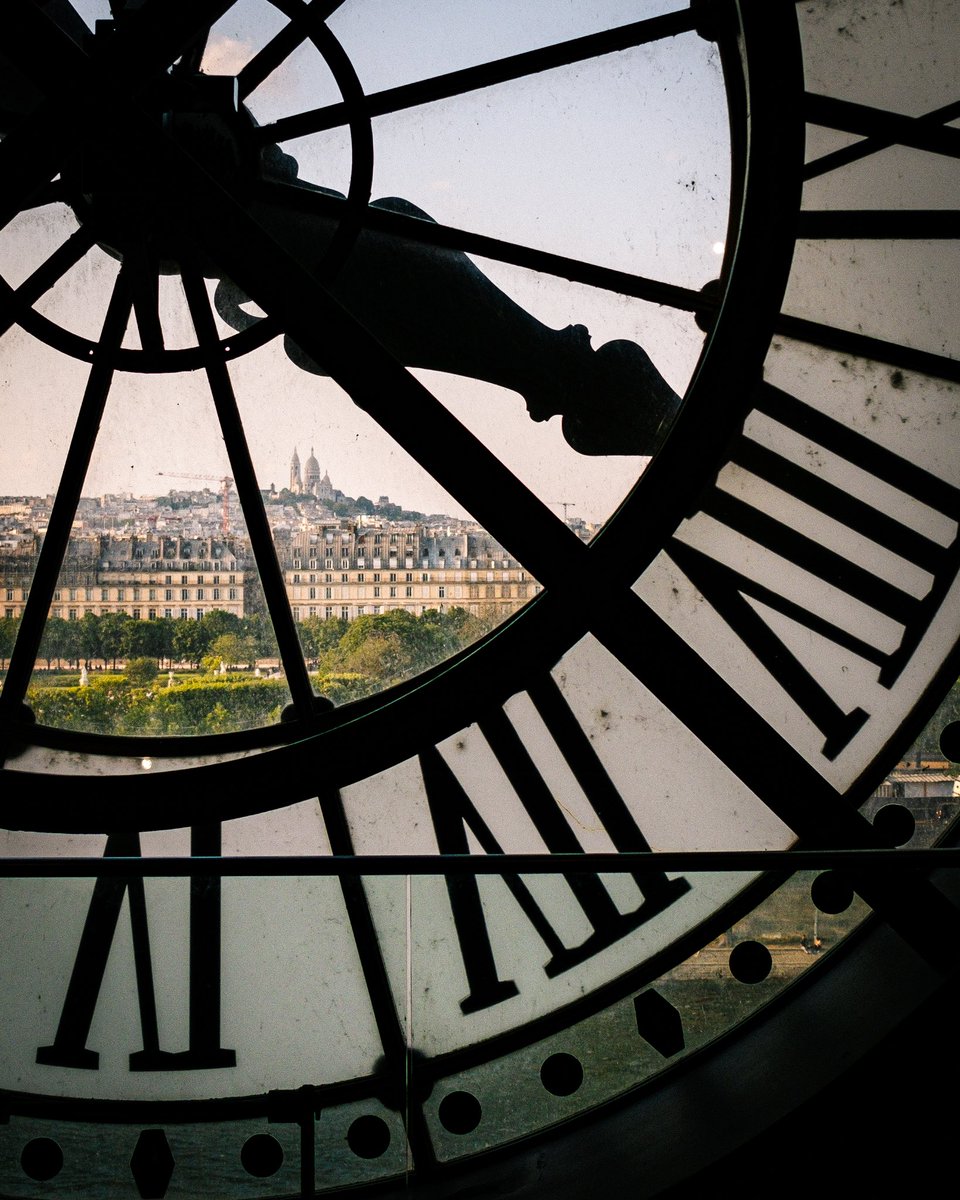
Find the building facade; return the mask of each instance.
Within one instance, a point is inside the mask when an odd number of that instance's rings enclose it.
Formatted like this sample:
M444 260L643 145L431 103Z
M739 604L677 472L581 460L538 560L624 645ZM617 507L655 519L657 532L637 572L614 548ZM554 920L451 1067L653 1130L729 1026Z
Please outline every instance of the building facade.
M208 612L219 609L240 616L244 615L245 573L243 547L229 539L84 534L71 538L50 609L50 616L78 621L89 611L99 616L121 612L135 619L200 619ZM0 591L4 597L3 616L19 619L28 596L39 550L39 537L0 557Z
M286 589L295 621L311 618L354 620L358 616L383 614L400 608L418 616L428 609L463 608L470 613L503 619L540 591L539 584L484 531L432 527L411 522L362 523L347 519L333 520L293 534L281 553Z
M474 615L503 620L541 590L526 570L483 530L452 525L434 526L411 522L331 517L297 529L274 529L274 539L289 601L296 622L312 618L348 620L403 609L417 616L430 609L462 608ZM249 613L257 572L245 541L239 538L101 534L85 532L72 536L50 607L50 616L77 621L87 614L123 613L134 619L201 619L208 611L223 610L241 617ZM38 534L0 551L0 591L3 617L20 618L29 592L42 540Z

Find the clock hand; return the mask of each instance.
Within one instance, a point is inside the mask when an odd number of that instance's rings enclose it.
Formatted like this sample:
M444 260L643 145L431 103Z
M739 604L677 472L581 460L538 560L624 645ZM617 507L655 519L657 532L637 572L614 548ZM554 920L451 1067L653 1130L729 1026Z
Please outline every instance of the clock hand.
M368 227L360 232L348 257L329 286L333 294L403 365L444 371L494 383L523 394L531 418L539 422L561 414L564 436L571 446L582 454L652 454L680 402L641 347L627 340L610 342L594 351L585 325L573 325L557 331L543 324L497 288L463 252L405 241L396 235ZM339 225L335 216L259 199L250 206L258 220L303 261L318 261ZM256 320L241 308L247 298L227 279L217 287L215 304L223 320L241 330ZM430 222L430 216L406 200L390 198L377 201L370 207ZM322 376L326 371L287 337L284 348L294 364Z

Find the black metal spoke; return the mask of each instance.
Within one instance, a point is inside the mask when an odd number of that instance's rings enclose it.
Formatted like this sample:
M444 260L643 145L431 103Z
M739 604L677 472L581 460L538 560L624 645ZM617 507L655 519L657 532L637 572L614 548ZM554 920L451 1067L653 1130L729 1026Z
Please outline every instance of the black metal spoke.
M159 273L156 258L142 243L127 250L126 260L130 263L132 271L134 311L142 349L151 352L161 352L164 347L164 338L159 312Z
M365 111L368 117L380 116L459 95L668 38L695 29L698 17L690 8L674 12L470 67L374 93L365 99ZM265 142L277 142L338 127L346 123L350 113L349 103L341 102L287 117L266 125L257 131L258 138Z
M960 210L940 209L918 210L877 210L871 209L839 210L803 210L798 214L797 237L807 239L900 239L923 240L960 239Z
M94 243L94 236L89 228L81 227L59 247L15 290L4 281L0 280L0 337L17 321L24 310L28 309L77 263L82 259Z
M289 23L269 41L248 61L237 75L239 94L241 100L246 98L292 53L308 38L310 30L309 20L324 21L341 6L344 0L310 0L291 16Z
M960 156L960 130L945 127L947 122L960 116L960 100L915 118L823 96L807 93L805 97L805 115L809 122L838 130L867 135L862 141L821 156L805 165L803 175L805 180L815 178L897 144L909 146L955 157Z
M460 251L669 307L689 312L714 311L719 300L695 290L516 243L374 206L367 206L362 215L362 229L391 235L420 245ZM337 222L346 214L346 203L342 198L291 184L263 182L257 190L264 199L293 211L316 214Z
M960 360L873 337L859 333L787 314L782 312L777 319L775 327L777 333L842 353L881 362L904 369L960 383Z
M114 373L114 353L122 341L132 308L132 297L128 270L121 268L105 317L100 343L103 352L94 355L90 372L30 590L24 609L16 642L0 699L0 725L6 730L15 718L27 690L62 563Z
M202 277L194 271L184 271L183 282L189 308L206 364L206 373L220 424L240 502L292 699L299 716L307 720L315 711L314 694L286 594L283 576L232 386Z

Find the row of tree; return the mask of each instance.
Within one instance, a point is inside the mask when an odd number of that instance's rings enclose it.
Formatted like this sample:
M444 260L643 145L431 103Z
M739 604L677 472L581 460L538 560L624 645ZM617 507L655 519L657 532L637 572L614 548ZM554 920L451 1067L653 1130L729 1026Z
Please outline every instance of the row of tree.
M240 652L251 662L257 657L276 657L277 651L272 625L261 615L241 618L222 610L212 610L199 621L162 618L151 620L135 619L124 613L86 614L78 620L50 617L45 626L38 657L50 668L70 664L78 667L99 662L116 666L117 661L145 657L155 659L159 665L185 662L198 665L219 638L234 638ZM14 618L0 619L0 662L8 659L15 643L19 622Z
M45 626L39 656L48 669L97 664L112 666L135 659L153 659L159 668L185 662L198 667L214 658L230 666L252 666L260 659L277 659L278 651L272 625L264 615L239 616L215 609L199 620L165 619L139 620L122 613L98 615L91 612L74 621L51 617ZM346 672L368 676L377 688L407 677L447 658L488 631L496 622L496 615L475 616L460 607L442 611L430 610L418 617L402 609L376 615L364 615L351 622L333 619L309 618L298 625L303 652L311 668L325 674ZM17 634L18 620L7 618L0 620L0 663L9 659Z

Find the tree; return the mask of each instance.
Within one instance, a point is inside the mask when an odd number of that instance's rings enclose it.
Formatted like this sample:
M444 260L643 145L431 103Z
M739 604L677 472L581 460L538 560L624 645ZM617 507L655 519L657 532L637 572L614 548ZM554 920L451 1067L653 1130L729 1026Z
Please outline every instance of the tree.
M188 662L196 666L207 653L213 639L205 627L206 618L200 621L183 620L177 621L173 632L172 651L175 659Z
M66 627L68 623L65 619L58 617L49 617L44 627L38 654L46 659L48 669L52 668L53 660L57 659L58 668L66 651L68 634Z
M221 609L215 609L206 613L199 623L210 642L221 635L230 633L235 634L239 632L241 619L234 614Z
M444 645L436 627L422 621L402 608L379 615L363 615L352 622L340 640L337 653L339 663L335 669L348 672L360 672L376 678L385 685L425 669L443 657Z
M0 618L0 664L9 659L14 647L19 627L19 619L12 617Z
M258 613L254 613L243 618L241 622L241 636L251 640L255 649L255 657L277 657L279 652L273 626L268 616Z
M84 614L79 623L82 655L87 663L94 659L101 659L105 658L103 647L103 636L101 626L101 618L89 610Z
M231 633L219 636L210 644L208 653L211 658L215 658L229 665L252 665L256 657L256 647L252 638Z
M152 658L156 666L160 657L162 645L162 632L156 621L131 620L122 630L122 652L125 658Z
M99 624L101 639L101 655L105 660L110 659L115 670L117 659L124 654L123 645L125 627L133 620L128 614L121 612L102 614L99 619Z
M304 654L307 658L317 659L337 650L341 639L347 630L349 623L341 619L325 619L317 617L310 617L298 623L298 630Z
M158 661L162 664L165 659L172 667L174 651L174 636L177 623L170 617L157 619L148 623L156 628Z

